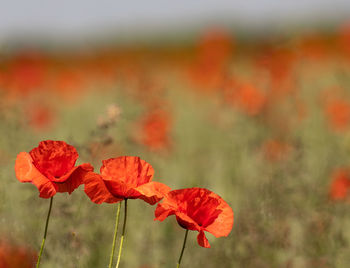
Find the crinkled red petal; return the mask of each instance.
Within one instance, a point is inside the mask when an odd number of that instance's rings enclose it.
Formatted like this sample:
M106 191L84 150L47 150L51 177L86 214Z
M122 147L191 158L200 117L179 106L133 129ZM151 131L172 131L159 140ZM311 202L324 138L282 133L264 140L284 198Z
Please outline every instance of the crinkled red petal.
M159 203L156 208L155 212L155 216L154 221L158 220L161 221L165 220L167 217L175 214L175 210L170 208L165 204Z
M122 157L107 159L109 160L103 160L103 164L100 172L102 176L105 180L108 180L122 182L129 188L134 188L151 181L154 173L154 171L151 165L138 157L128 156L122 156Z
M200 228L196 222L186 214L180 211L178 205L177 200L172 198L172 194L171 193L175 191L172 191L168 193L170 194L164 197L163 202L159 203L155 211L155 220L163 221L166 218L171 215L175 215L178 223L182 227L186 229L199 231L201 229Z
M68 144L63 141L57 141L48 140L39 142L39 146L31 150L29 154L30 154L33 160L33 163L38 170L48 178L52 180L59 178L63 176L69 172L73 168L78 157L78 153L74 147Z
M208 240L205 235L204 231L200 231L197 237L198 244L203 247L208 248L210 248L211 247L208 241Z
M175 213L176 217L176 219L179 225L185 229L196 231L200 231L201 229L201 228L194 220L184 213L176 211Z
M186 188L188 189L183 189L171 191L168 195L168 199L172 199L172 202L176 204L176 210L183 213L187 215L191 218L199 225L205 227L212 223L218 216L221 212L221 210L217 208L219 204L218 199L210 196L211 191L201 188Z
M38 189L40 193L39 197L46 198L50 198L56 194L56 188L50 180L46 177L34 166L32 157L27 152L21 152L16 159L15 167L15 171L17 179L21 182L30 182L34 184Z
M144 184L138 187L134 189L141 194L139 198L152 205L153 205L160 201L171 189L170 187L162 183L156 182L151 182Z
M200 231L200 228L196 222L195 222L189 217L185 214L177 211L172 207L162 203L157 205L157 207L155 211L155 216L154 220L156 221L157 220L161 221L165 220L168 216L175 215L178 223L181 227L185 229L192 230Z
M216 237L228 236L232 229L234 221L234 214L232 209L221 197L216 194L212 192L211 192L210 196L216 198L219 202L217 209L222 211L221 212L215 220L209 225L205 227L205 230L209 232L215 236Z
M100 204L104 202L109 203L115 203L123 200L123 198L117 198L110 193L105 184L101 176L98 174L92 172L88 172L84 178L84 190L87 195L91 200L91 201L95 203Z
M110 193L114 196L118 198L126 199L127 198L132 199L136 199L140 197L142 195L141 194L129 185L126 183L122 181L111 180L107 180L103 179L104 183Z
M58 183L54 182L57 187L59 193L60 192L67 192L70 194L77 188L82 184L83 184L84 178L87 174L88 173L93 171L93 167L89 163L85 163L83 164L73 168L69 173L64 176L65 177L66 177L62 183Z

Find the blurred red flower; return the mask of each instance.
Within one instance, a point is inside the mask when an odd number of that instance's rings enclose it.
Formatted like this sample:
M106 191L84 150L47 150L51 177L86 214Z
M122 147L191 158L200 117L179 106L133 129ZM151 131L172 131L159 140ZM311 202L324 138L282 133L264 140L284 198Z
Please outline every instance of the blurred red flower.
M328 101L325 108L325 112L330 124L334 130L343 130L347 128L350 124L350 102L346 100L338 98L334 98L333 100Z
M226 30L222 28L211 28L206 30L202 35L199 40L198 47L197 46L199 60L221 65L221 64L226 63L230 60L233 54L234 48L234 44L233 35Z
M153 177L154 171L151 165L138 157L130 156L124 156L120 157L103 160L103 164L100 170L100 175L92 172L88 174L84 181L85 187L85 192L91 200L93 202L99 204L103 202L110 203L115 203L125 199L141 199L150 204L153 205L162 199L166 193L170 191L170 189L167 185L157 182L151 181Z
M249 83L239 83L236 89L232 92L233 96L231 98L233 101L242 111L251 116L255 116L261 112L265 105L267 100L266 95L262 90Z
M339 34L338 38L339 46L340 51L344 53L343 54L349 58L350 54L350 21L346 21L339 29Z
M229 32L224 29L215 28L217 29L207 29L200 38L195 53L196 53L196 57L188 70L188 77L191 81L201 93L208 92L212 92L218 90L221 86L224 80L234 49L234 42L233 37Z
M170 140L169 135L171 128L171 117L170 113L166 112L165 110L159 109L155 109L146 114L144 118L142 118L141 122L142 134L140 142L145 145L152 150L159 150L167 148L170 146Z
M287 85L292 81L290 81L296 60L296 56L294 52L290 48L286 47L277 47L268 45L263 47L261 52L258 55L256 59L256 67L260 70L267 73L269 78L270 78L272 90L275 94L280 95L284 95L295 88Z
M16 178L21 182L30 182L35 185L38 189L42 198L49 198L53 196L58 192L68 192L70 195L77 187L83 183L83 178L89 172L93 171L93 168L88 162L78 166L74 166L79 154L74 147L62 141L57 141L47 140L39 142L39 146L33 149L29 153L25 152L22 152L18 154L15 165Z
M186 189L174 190L169 192L161 203L157 207L155 211L155 220L163 221L166 218L171 215L175 215L179 225L185 229L198 231L200 233L197 237L198 244L203 247L209 248L210 245L204 233L206 231L214 235L215 237L228 236L233 226L234 216L231 208L221 197L206 189L202 188L188 188Z
M328 54L329 50L329 44L328 46L329 41L326 38L326 36L318 34L319 33L311 33L303 36L299 42L298 47L298 51L300 51L302 57L310 60L314 60L318 61L321 60L325 60Z
M37 131L41 131L50 129L50 127L52 127L55 120L55 116L54 111L49 105L37 102L36 103L32 103L27 106L24 111L27 118L29 124L32 129Z
M39 53L27 51L19 54L13 58L8 67L6 74L7 81L6 86L10 89L16 92L24 94L24 95L33 91L41 89L45 82L46 77L47 73L47 61L45 57Z
M63 97L67 100L71 100L75 101L81 94L84 88L84 86L87 87L87 83L83 80L88 78L89 77L83 75L82 73L77 70L71 69L73 70L65 69L58 72L56 73L53 82L53 86L56 91Z
M3 268L30 268L35 266L35 264L37 257L35 251L23 246L16 246L12 244L5 240L1 241L0 242L0 267Z
M350 187L350 174L349 170L345 169L337 169L332 175L332 182L330 186L330 196L332 200L344 200L348 196Z
M205 62L203 63L198 63L196 62L190 66L187 72L189 81L193 84L194 88L195 89L200 91L200 93L208 92L209 93L216 92L224 82L225 75L226 71L221 65L217 65Z

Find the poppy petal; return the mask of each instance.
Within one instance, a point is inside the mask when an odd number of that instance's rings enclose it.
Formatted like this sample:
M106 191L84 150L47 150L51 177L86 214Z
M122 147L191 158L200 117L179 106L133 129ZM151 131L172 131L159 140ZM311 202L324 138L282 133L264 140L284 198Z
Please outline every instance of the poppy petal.
M122 181L110 180L103 180L105 185L110 193L115 196L122 199L128 198L133 199L139 198L141 194L137 191L131 187L126 183Z
M176 211L175 213L177 221L181 227L182 227L185 229L200 231L201 228L200 227L194 220L184 213Z
M34 184L38 189L40 193L39 197L46 198L50 198L56 194L56 188L51 181L47 178L34 166L32 157L26 152L21 152L16 159L15 167L15 171L17 179L21 182L30 182Z
M234 216L232 208L219 196L215 193L211 192L210 196L216 198L220 202L217 208L218 209L222 211L214 221L214 222L209 225L205 227L205 230L209 232L215 236L215 237L228 236L232 229L234 221Z
M69 173L64 176L66 178L63 183L55 183L58 188L58 192L67 192L70 194L78 187L83 183L84 179L88 172L93 172L93 168L89 163L85 163L83 164L73 168Z
M150 182L145 184L138 186L140 187L138 187L134 189L142 195L138 198L140 198L144 200L146 202L152 205L153 205L161 200L171 189L170 187L162 183L156 182Z
M38 187L39 193L40 191L39 197L44 198L50 198L54 196L56 194L57 190L55 186L52 182L48 180L44 183L33 180L33 184L34 184Z
M105 184L101 176L98 174L91 172L89 172L84 178L84 190L85 192L91 200L93 202L97 204L100 204L104 202L109 203L115 203L123 200L124 199L117 198L110 193Z
M175 214L176 216L177 221L181 227L185 228L183 229L195 230L199 231L201 229L200 228L197 223L184 213L175 210L177 208L172 206L167 203L163 202L163 203L158 204L156 209L155 212L155 218L154 220L164 221L167 217Z
M29 154L25 152L22 152L17 155L15 166L15 171L17 179L21 182L32 182L33 176L33 175L37 175L37 171L33 165L32 160L32 159Z
M168 216L173 215L175 214L175 210L171 209L170 209L166 206L163 205L165 204L158 204L156 209L155 212L155 217L154 221L158 220L160 221L164 221Z
M73 168L78 157L78 154L75 148L63 141L46 140L39 143L39 146L33 149L29 153L33 159L33 163L39 171L43 174L48 178L52 180L61 177L69 172Z
M124 156L120 157L103 160L103 164L100 171L102 177L106 180L118 181L123 182L130 188L134 188L151 181L154 173L154 171L151 165L138 157L130 156Z
M208 240L205 235L204 231L200 231L197 237L198 244L203 247L208 248L210 248L211 247L208 241Z

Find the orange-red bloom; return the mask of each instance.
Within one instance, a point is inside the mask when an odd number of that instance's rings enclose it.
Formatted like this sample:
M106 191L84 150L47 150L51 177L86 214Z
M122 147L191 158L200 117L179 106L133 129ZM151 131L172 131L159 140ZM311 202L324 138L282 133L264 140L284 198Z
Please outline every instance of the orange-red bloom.
M225 97L228 102L236 106L241 110L247 114L251 116L255 116L259 114L263 109L267 101L267 97L265 93L254 85L250 83L238 82L233 80L228 87L232 86L232 89L228 88Z
M79 154L74 147L62 141L56 141L48 140L39 142L39 146L33 149L29 153L25 152L19 153L16 160L15 169L17 179L21 182L30 182L35 185L38 189L42 198L49 198L53 196L58 192L68 192L70 195L77 187L83 183L83 178L89 172L93 171L93 168L88 162L78 166L74 166Z
M26 107L25 111L29 125L33 130L40 131L46 130L51 128L49 127L53 126L53 124L55 120L55 116L54 111L51 107L45 104L41 103L33 103L28 105L28 107Z
M334 99L328 102L326 107L325 113L326 111L326 116L328 117L330 125L336 130L343 130L350 126L350 102L346 100L342 99L338 98L340 99Z
M37 255L34 250L31 249L25 246L18 246L13 244L6 240L2 239L0 242L0 267L3 268L30 268L34 267L33 263L34 264L37 258Z
M169 134L171 130L171 117L170 113L160 109L156 109L146 114L141 123L142 125L141 142L145 145L152 150L159 150L171 147L170 146L170 139Z
M209 243L204 233L206 231L214 235L215 237L228 236L233 226L234 216L231 208L221 197L206 189L202 188L189 188L185 189L175 190L169 192L161 203L157 207L155 211L155 220L163 221L166 218L171 215L175 215L180 226L186 229L198 231L197 241L200 246L208 248L210 247Z
M92 173L94 172L89 173L84 182L85 186L85 192L93 202L99 204L103 202L110 203L118 202L124 199L142 199L148 203L153 205L162 199L166 193L170 191L170 188L164 184L151 181L153 177L154 171L151 165L138 157L128 156L119 157L103 160L103 164L100 170L100 174Z
M332 176L332 182L330 188L330 196L332 200L344 200L349 195L350 191L350 175L349 170L345 169L339 169L334 172Z

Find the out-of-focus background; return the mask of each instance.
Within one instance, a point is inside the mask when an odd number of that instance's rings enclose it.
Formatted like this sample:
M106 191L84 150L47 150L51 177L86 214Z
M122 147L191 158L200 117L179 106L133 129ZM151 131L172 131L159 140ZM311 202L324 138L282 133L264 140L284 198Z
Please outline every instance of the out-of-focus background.
M0 267L32 267L41 242L49 200L39 198L35 186L17 182L14 171L15 158L20 151L29 151L45 139L63 140L75 146L80 154L79 163L90 161L98 172L103 159L125 155L138 155L155 167L155 180L168 184L173 189L192 187L205 187L219 194L234 209L235 221L231 234L224 239L208 235L212 249L198 247L195 232L190 232L182 267L289 267L349 267L350 259L350 161L350 2L346 0L279 1L275 0L245 1L102 1L83 0L71 1L17 1L3 0L0 7ZM56 194L41 267L107 267L114 226L116 205L91 203L81 187L70 194ZM174 267L181 249L184 232L173 216L161 223L153 221L154 208L139 200L131 200L122 267L153 268Z

